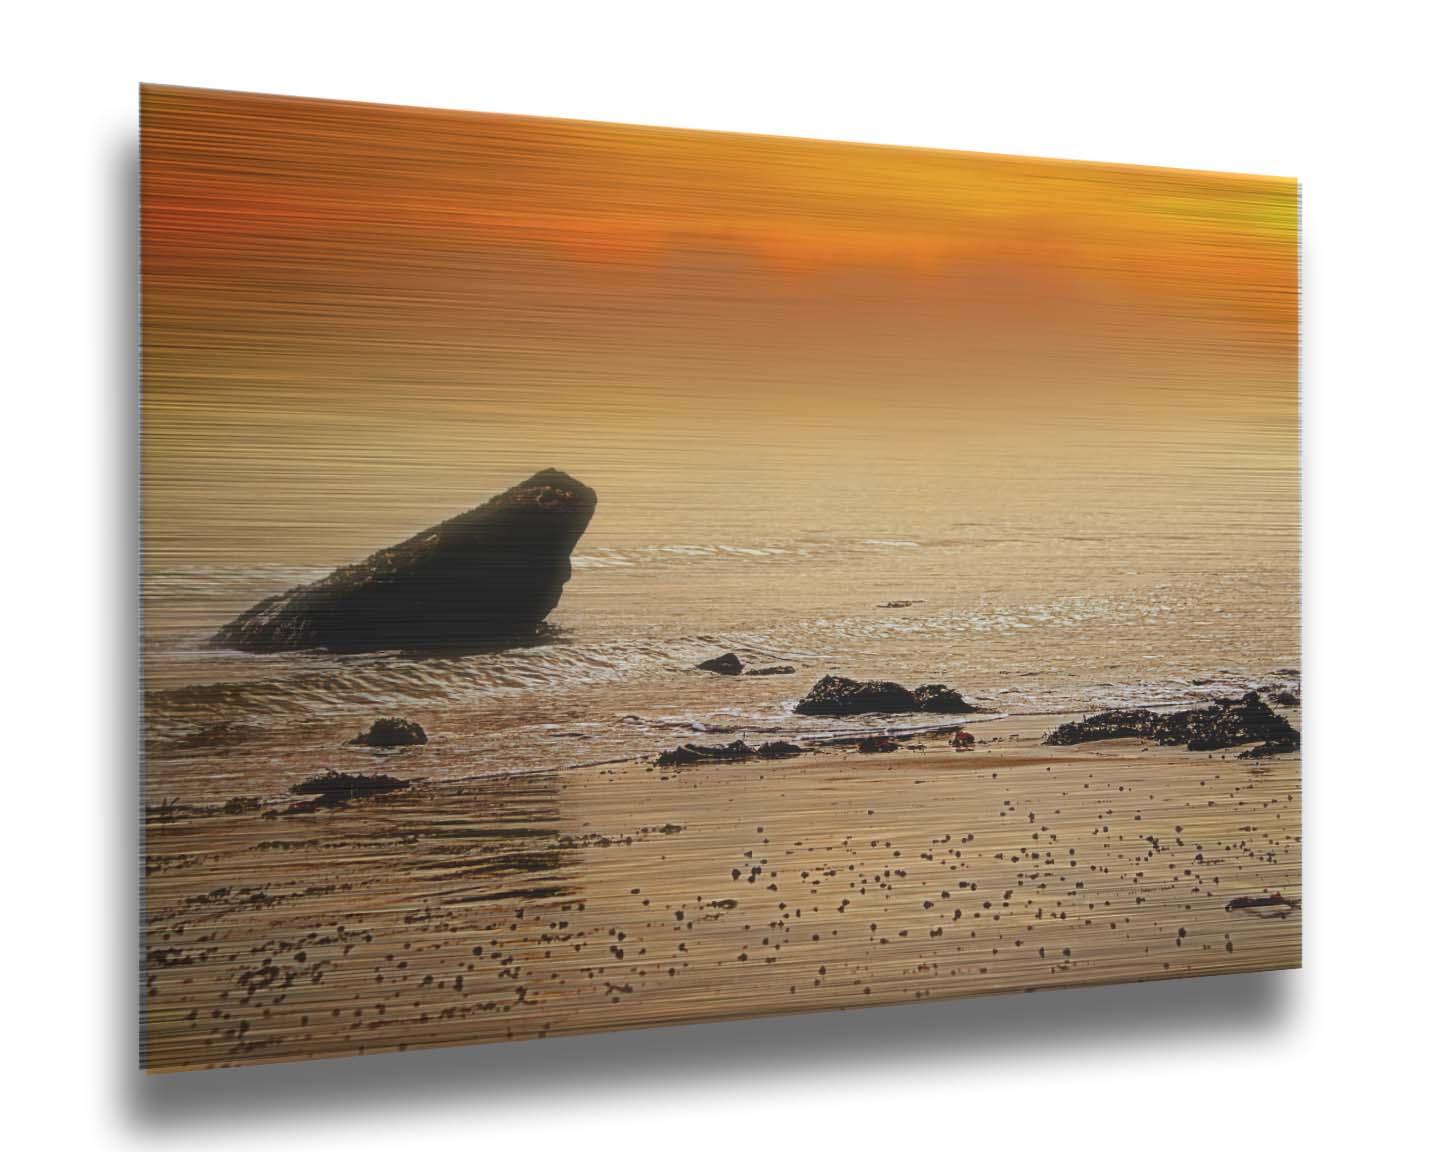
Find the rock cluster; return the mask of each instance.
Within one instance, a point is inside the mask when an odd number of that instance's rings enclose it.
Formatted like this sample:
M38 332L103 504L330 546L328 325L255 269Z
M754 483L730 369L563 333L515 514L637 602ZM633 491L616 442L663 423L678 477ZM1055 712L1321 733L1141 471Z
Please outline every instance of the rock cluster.
M1221 699L1206 707L1171 713L1160 713L1147 709L1114 710L1062 725L1044 739L1046 745L1071 745L1084 742L1125 737L1148 739L1164 745L1184 745L1191 751L1206 751L1259 742L1276 746L1272 751L1292 751L1299 746L1300 734L1288 721L1276 713L1253 691L1238 699Z
M795 712L802 715L842 716L877 713L914 713L959 714L977 712L978 708L963 699L959 693L943 684L926 684L912 692L898 683L886 681L858 681L828 674L815 684L805 698L795 706Z
M754 747L741 740L736 740L727 745L711 746L687 744L662 753L655 760L656 765L663 767L680 766L710 762L734 762L752 759L782 759L801 755L803 751L798 745L784 741L770 741Z

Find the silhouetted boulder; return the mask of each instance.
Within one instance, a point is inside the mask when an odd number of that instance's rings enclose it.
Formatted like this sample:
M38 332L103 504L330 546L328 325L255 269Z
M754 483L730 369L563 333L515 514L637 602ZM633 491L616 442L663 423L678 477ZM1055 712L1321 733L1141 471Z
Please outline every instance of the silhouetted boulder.
M698 669L724 675L739 675L742 671L742 661L733 653L727 653L723 655L703 661L697 665Z
M338 651L468 649L533 636L558 602L571 573L570 553L588 525L597 503L594 491L562 472L547 469L475 508L319 580L263 600L220 629L212 640L214 644L258 653L311 648Z
M367 731L357 736L348 743L352 744L380 748L420 745L428 743L428 738L422 726L417 723L402 718L391 717L376 720Z
M1163 745L1184 745L1191 751L1207 751L1259 742L1281 745L1281 750L1291 751L1299 747L1300 733L1262 701L1257 692L1250 692L1240 699L1221 699L1206 707L1171 713L1159 713L1146 709L1114 710L1062 725L1044 739L1044 744L1065 746L1090 741L1127 737L1147 739Z

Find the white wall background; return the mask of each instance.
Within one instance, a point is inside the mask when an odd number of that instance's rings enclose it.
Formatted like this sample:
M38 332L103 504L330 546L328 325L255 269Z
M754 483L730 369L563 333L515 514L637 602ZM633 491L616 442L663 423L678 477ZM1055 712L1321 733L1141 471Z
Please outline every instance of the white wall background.
M1436 446L1435 40L1421 5L1241 4L604 3L257 3L15 5L4 22L5 361L3 674L12 686L0 791L4 812L4 1125L11 1147L551 1147L1060 1147L1237 1147L1430 1141L1435 1019L1437 746L1405 735L1434 712ZM134 212L135 86L139 80L379 101L1281 174L1304 179L1306 902L1304 972L1037 995L167 1078L140 1078L134 1067Z

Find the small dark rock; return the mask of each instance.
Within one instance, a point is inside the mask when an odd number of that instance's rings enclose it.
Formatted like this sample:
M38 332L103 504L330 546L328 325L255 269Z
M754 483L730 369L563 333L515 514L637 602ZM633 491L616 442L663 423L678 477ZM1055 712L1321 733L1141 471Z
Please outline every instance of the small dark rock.
M1281 906L1297 910L1300 906L1299 900L1287 898L1277 892L1257 897L1247 896L1237 897L1228 902L1225 907L1226 911L1242 910L1252 908Z
M296 794L317 796L315 803L334 804L405 789L410 786L410 782L382 774L368 775L344 773L332 770L291 787L291 791Z
M795 673L795 667L787 665L778 665L747 669L744 674L748 676L761 676L790 675Z
M795 744L782 740L763 743L758 750L758 756L763 759L778 759L795 757L803 754L803 749Z
M755 749L741 740L737 740L727 745L709 746L686 744L660 754L655 761L656 765L663 767L686 765L705 762L729 762L745 760L754 757L757 753Z
M1286 707L1295 707L1300 705L1300 697L1295 693L1288 690L1281 690L1270 694L1269 699L1274 704Z
M726 654L704 661L697 665L697 669L724 675L739 675L742 671L742 661L733 653Z
M1299 747L1298 735L1295 739L1286 738L1267 742L1239 753L1236 759L1260 759L1282 754L1298 751Z
M428 737L420 724L401 718L390 717L375 720L369 730L356 736L349 744L380 748L420 745L428 743Z
M887 736L874 736L862 739L858 745L858 751L865 754L892 752L898 750L899 746L895 740Z
M929 713L952 714L972 713L978 711L976 707L963 699L960 693L942 684L929 684L918 687L914 694L920 711Z

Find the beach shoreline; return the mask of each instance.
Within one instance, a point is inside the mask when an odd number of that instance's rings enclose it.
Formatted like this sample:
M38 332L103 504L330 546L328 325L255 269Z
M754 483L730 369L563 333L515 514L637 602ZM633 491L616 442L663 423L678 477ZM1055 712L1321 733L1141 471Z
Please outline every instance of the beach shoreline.
M662 768L640 759L584 768L460 779L417 779L407 790L338 807L282 815L276 805L151 812L145 831L143 1064L152 1072L331 1056L1055 987L1290 967L1300 964L1300 797L1298 752L1252 761L1123 739L1056 748L1040 742L1066 716L977 716L975 751L954 751L937 732L917 734L895 751L870 755L831 745L791 759ZM1233 900L1280 892L1296 906L1226 908ZM385 772L406 776L404 753L382 757Z

